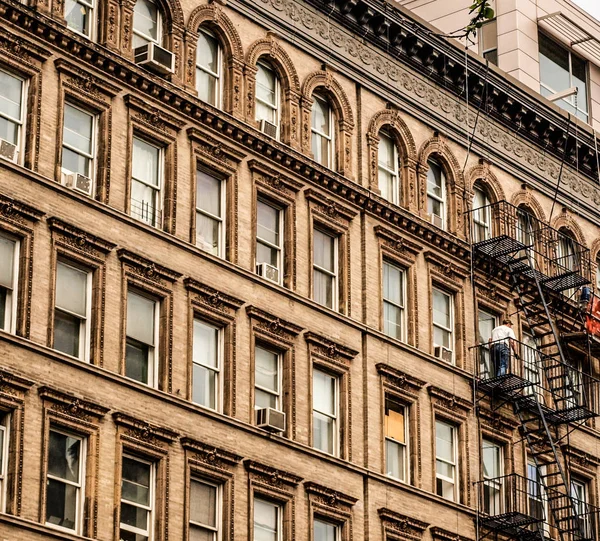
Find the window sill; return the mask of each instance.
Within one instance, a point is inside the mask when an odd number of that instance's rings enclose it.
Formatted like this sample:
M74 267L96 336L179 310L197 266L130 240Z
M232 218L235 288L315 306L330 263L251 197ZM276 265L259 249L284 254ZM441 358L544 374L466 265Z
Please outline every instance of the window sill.
M4 525L8 525L8 529L3 531L2 536L6 536L7 541L10 539L23 539L23 530L39 534L40 541L48 539L58 539L68 541L77 541L90 540L91 538L68 533L51 527L16 516L0 513L0 524ZM33 535L30 539L34 540Z

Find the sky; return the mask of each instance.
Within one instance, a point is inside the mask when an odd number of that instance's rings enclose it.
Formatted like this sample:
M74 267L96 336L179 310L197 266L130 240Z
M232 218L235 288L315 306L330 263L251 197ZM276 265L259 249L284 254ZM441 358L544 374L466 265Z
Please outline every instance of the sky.
M585 10L598 20L600 21L600 2L597 0L573 0L573 2L583 9Z

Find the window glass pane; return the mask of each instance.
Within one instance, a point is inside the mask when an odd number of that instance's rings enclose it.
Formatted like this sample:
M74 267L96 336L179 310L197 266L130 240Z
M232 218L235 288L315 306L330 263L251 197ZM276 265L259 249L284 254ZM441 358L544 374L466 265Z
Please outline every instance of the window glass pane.
M448 462L454 463L455 459L454 452L454 427L444 422L436 421L436 456Z
M387 439L385 443L386 449L386 474L401 480L404 480L405 464L405 447L392 440Z
M378 163L388 169L396 170L396 163L394 163L394 144L391 138L384 133L380 133L379 136L380 140L378 150Z
M256 88L256 98L274 107L276 104L276 76L274 71L269 67L261 63L257 63Z
M428 193L442 199L443 194L442 173L441 167L435 162L430 160L428 163L429 169L427 173L427 189Z
M279 355L260 347L255 347L255 384L265 389L271 390L275 393L279 394Z
M126 347L126 359L125 374L127 377L146 384L148 383L149 357L149 347L133 339L127 338Z
M0 478L4 474L5 470L4 466L5 464L4 448L5 444L6 429L7 421L7 415L5 415L4 418L0 418Z
M89 28L90 22L91 10L88 6L79 3L73 0L66 0L65 5L65 17L68 27L82 34L89 36L90 32Z
M334 454L334 421L333 419L315 411L313 414L313 447L330 454Z
M450 297L440 291L433 289L433 320L435 324L442 326L449 329L451 325L450 304Z
M278 541L278 536L279 506L259 499L254 499L254 541Z
M151 465L126 456L124 456L122 462L122 499L142 505L148 506L150 502L150 489Z
M198 169L197 176L196 207L216 217L221 217L221 192L222 180L216 178Z
M319 370L313 370L313 409L331 416L336 416L336 378Z
M64 116L64 122L63 143L68 145L86 154L91 154L92 150L92 142L93 116L65 103Z
M279 236L279 228L280 210L273 207L259 200L257 206L257 236L262 240L274 245L279 246L280 241Z
M333 277L318 270L315 270L313 274L313 278L314 300L320 304L329 308L333 308Z
M211 527L216 528L217 496L217 487L192 479L190 491L190 520L196 523Z
M384 332L389 336L401 340L403 337L403 317L402 310L396 306L391 304L386 301L384 304Z
M78 483L80 474L79 472L80 464L79 466L81 447L81 440L55 431L51 430L49 440L48 474L58 478Z
M88 279L88 272L80 270L60 262L57 264L56 287L56 306L60 308L76 314L82 317L86 316L87 289Z
M553 92L558 92L566 89L570 87L569 67L569 55L568 51L543 34L539 34L540 66L540 79L542 84L547 87Z
M322 134L330 137L330 109L328 103L324 100L316 96L313 96L312 112L311 116L312 128Z
M214 36L203 30L200 30L199 35L196 56L197 60L196 61L198 66L201 66L216 75L219 74L219 68L218 64L219 54L219 44L217 40Z
M129 291L127 302L127 336L128 336L149 345L154 345L155 301Z
M483 440L483 472L484 478L493 479L500 477L502 475L501 470L501 450L500 446L486 440Z
M160 152L158 148L147 143L146 142L134 137L133 142L132 175L136 180L142 181L150 185L157 187L159 186L159 162ZM144 199L135 198L140 201Z
M325 137L317 133L312 133L312 139L311 148L315 161L329 168L330 164L330 145L331 141Z
M90 164L90 158L87 157L66 147L63 147L62 152L62 162L61 164L63 169L71 173L78 173L89 178L91 177Z
M158 10L156 4L148 0L137 0L134 10L134 30L140 33L154 41L158 41Z
M213 254L214 255L219 255L220 236L219 235L220 225L219 221L208 216L198 212L197 214L196 227L196 244L203 250Z
M194 323L194 333L193 354L194 362L202 364L209 367L218 368L218 343L219 329L211 325L209 325L195 318Z
M54 349L75 357L79 357L80 353L80 348L81 320L77 317L56 309L54 320L54 332L53 343Z
M314 519L314 541L337 541L337 526L320 520Z
M385 436L401 443L406 443L405 415L403 407L388 401L386 401L386 412L384 426Z
M148 526L148 510L121 502L121 524L131 526L143 530L147 530ZM121 530L120 537L120 541L144 541L148 539L147 536L132 533Z
M0 71L0 113L5 115L14 120L21 121L21 104L23 81L3 71Z
M334 271L335 247L335 238L323 232L318 229L314 229L313 241L314 243L314 264L333 273Z
M403 278L404 274L402 270L395 266L388 263L384 263L384 275L383 279L384 283L384 298L389 301L400 306L403 306Z
M14 257L16 242L1 236L0 237L0 285L10 289L14 288L13 287Z
M434 338L433 336L434 345L446 347L444 348L448 349L452 349L450 341L451 341L451 336L449 332L442 329L438 327L434 327Z
M216 409L216 390L217 374L215 371L194 363L192 376L193 378L192 401L195 403L212 409Z
M74 486L48 478L46 492L47 505L46 514L46 522L70 529L74 530L76 527L77 505L77 496L78 488Z
M484 311L479 310L478 315L478 325L479 335L478 339L480 344L486 344L491 337L493 328L496 326L496 317Z

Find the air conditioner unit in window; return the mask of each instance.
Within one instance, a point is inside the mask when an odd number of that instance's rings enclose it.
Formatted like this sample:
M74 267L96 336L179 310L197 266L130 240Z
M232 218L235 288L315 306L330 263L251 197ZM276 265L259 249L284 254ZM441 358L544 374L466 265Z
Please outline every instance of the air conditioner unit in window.
M452 351L442 346L435 346L434 349L434 356L443 360L446 362L451 363L452 361Z
M91 195L92 185L91 179L83 175L76 173L70 173L65 176L65 184L66 186L75 190L86 194L87 195Z
M3 139L0 139L0 157L7 160L15 162L18 154L17 146Z
M174 72L174 54L167 50L152 42L136 48L134 51L134 60L136 64L145 66L145 67L161 74L169 74Z
M441 229L443 229L443 218L437 215L433 214L431 216L431 223L437 227Z
M257 273L262 277L274 282L279 283L279 270L278 268L266 263L261 263L257 265Z
M263 408L256 411L256 423L258 427L271 432L284 432L286 428L286 417L285 413L269 407L267 408Z
M260 130L267 135L276 139L278 131L278 126L275 124L267 120L261 118L260 123Z

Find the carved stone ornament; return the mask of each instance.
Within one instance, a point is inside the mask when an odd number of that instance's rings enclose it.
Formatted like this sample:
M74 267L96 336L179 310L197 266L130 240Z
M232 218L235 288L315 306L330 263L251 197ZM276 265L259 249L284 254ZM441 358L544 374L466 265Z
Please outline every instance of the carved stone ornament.
M43 400L51 403L51 410L69 417L89 422L96 422L107 414L111 409L100 405L87 399L46 386L43 386L38 389L38 393Z
M433 541L473 541L472 539L450 531L437 527L431 527L430 531Z
M461 281L467 278L470 274L469 263L468 259L459 263L450 261L441 257L440 256L439 252L426 251L424 254L426 260L430 264L431 272L445 278L456 281Z
M130 269L132 273L144 279L154 282L160 283L163 281L173 283L182 276L182 274L155 263L126 249L120 248L117 253L120 260Z
M479 416L483 427L493 434L500 434L505 437L510 438L514 430L518 427L518 423L500 414L496 411L489 410L486 408L480 407L479 412Z
M107 254L117 246L116 244L102 239L64 221L55 217L50 217L47 221L50 228L57 235L60 242L74 249L91 255L98 256Z
M88 71L81 68L63 58L57 58L54 62L56 68L59 73L64 76L63 81L69 86L73 87L74 90L78 90L97 99L104 100L104 98L111 98L117 95L121 90L121 88L93 75Z
M422 539L424 532L429 524L424 522L402 514L398 513L386 508L379 508L378 513L386 531L394 534L402 539L410 541Z
M190 438L182 438L181 443L184 448L190 452L190 460L198 462L210 467L221 469L230 469L242 461L242 457L236 454Z
M244 465L249 474L252 481L258 483L266 485L283 490L295 487L304 479L291 473L263 464L250 460L245 460Z
M406 391L411 391L414 393L418 392L425 384L425 381L409 375L384 363L379 363L375 365L377 370L382 377L385 384L393 388Z
M305 197L308 201L313 202L315 211L326 217L336 221L342 221L347 222L351 220L357 215L358 211L330 198L311 188L304 191Z
M145 101L131 94L126 94L123 99L128 108L136 113L133 117L140 123L153 130L157 130L166 134L173 136L175 132L181 130L186 123L186 121L176 117L162 110L150 105Z
M375 235L381 240L384 247L402 256L409 256L412 260L423 248L423 246L412 241L378 224L374 229Z
M282 319L256 307L251 305L246 307L246 311L249 317L255 322L258 329L268 334L274 335L278 337L290 340L299 334L304 330L302 327Z
M283 175L278 171L267 166L257 160L248 160L248 166L255 174L255 178L257 183L275 191L289 199L293 199L296 193L303 188L303 184L295 180L288 175Z
M187 129L187 134L192 144L195 153L210 160L214 160L233 171L237 170L237 166L247 155L230 145L222 142L209 135L203 130L191 127Z
M21 397L33 386L34 382L12 372L5 370L0 370L0 395L4 394L13 397Z
M114 423L125 429L124 435L140 442L152 445L160 445L163 443L172 443L177 439L178 434L170 429L151 424L128 415L116 411L113 415Z
M21 202L6 195L0 193L0 216L14 222L21 223L24 221L28 221L32 222L39 221L45 214L45 213L25 203Z
M474 405L469 401L463 398L457 396L444 390L434 386L428 386L428 392L431 397L434 408L445 410L461 417L465 417Z
M306 491L310 498L314 498L315 501L323 506L338 509L351 508L359 499L313 482L306 482L304 485Z
M332 360L347 363L351 361L360 352L358 351L333 341L327 338L312 332L306 332L304 337L310 347L312 352Z
M30 64L36 62L45 62L53 53L47 48L38 46L29 40L24 40L7 31L4 26L0 24L0 49L7 53L21 63Z
M183 281L186 288L189 292L193 304L200 307L204 307L226 315L231 315L243 305L244 301L230 295L226 294L187 276Z

